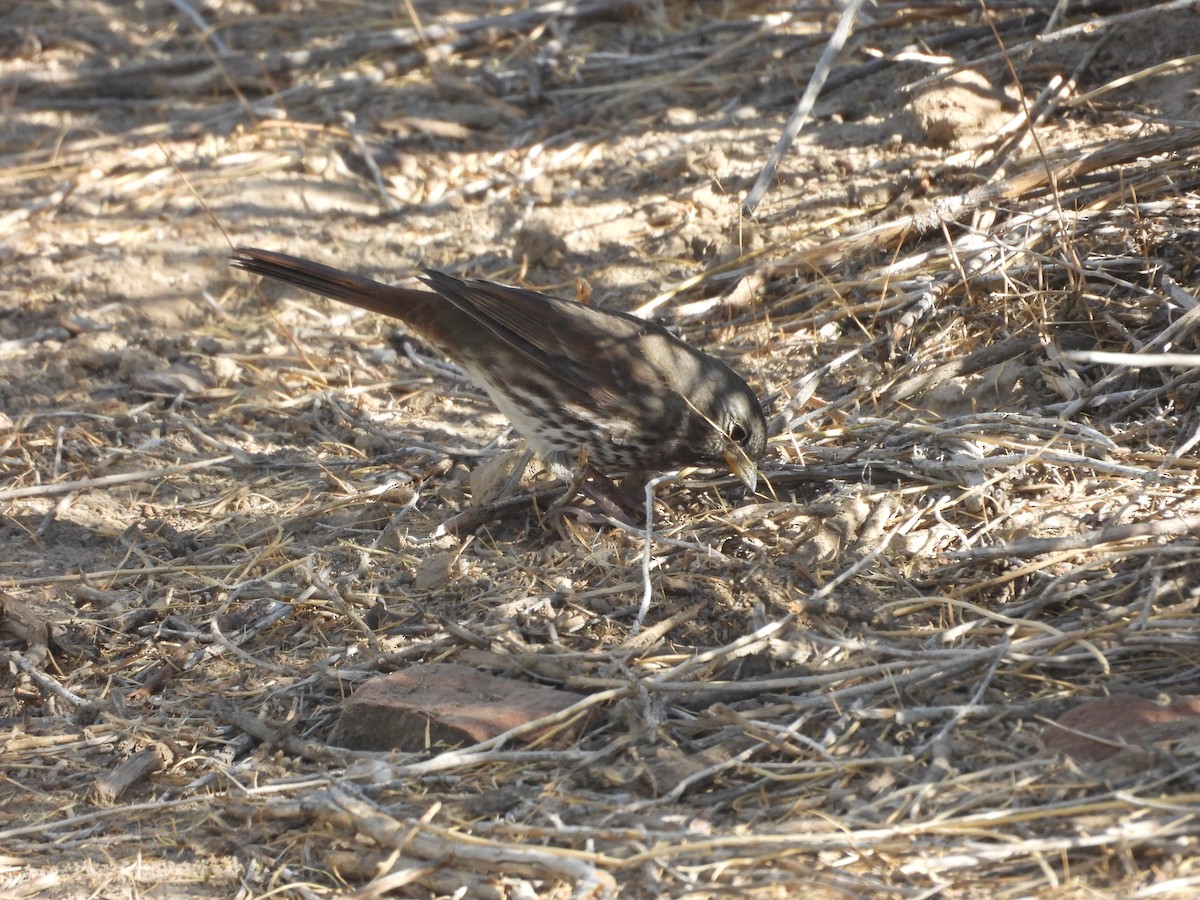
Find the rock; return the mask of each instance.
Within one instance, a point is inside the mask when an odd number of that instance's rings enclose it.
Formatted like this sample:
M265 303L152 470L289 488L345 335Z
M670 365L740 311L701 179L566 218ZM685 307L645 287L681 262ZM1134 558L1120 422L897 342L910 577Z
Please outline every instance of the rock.
M384 751L427 752L480 742L573 705L586 696L523 681L495 676L462 665L434 663L371 679L356 691L347 702L330 741L348 749ZM557 736L557 740L571 740L579 727L579 722ZM542 734L541 730L520 736L521 741L530 742Z

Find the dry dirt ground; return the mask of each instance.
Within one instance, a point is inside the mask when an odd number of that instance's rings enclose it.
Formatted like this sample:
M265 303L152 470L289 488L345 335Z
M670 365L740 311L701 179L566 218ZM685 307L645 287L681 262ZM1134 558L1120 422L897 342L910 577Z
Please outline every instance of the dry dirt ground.
M1180 699L1200 692L1196 365L1200 286L1200 11L1190 2L954 0L866 4L805 126L753 213L741 207L839 21L835 2L446 3L429 0L20 0L4 5L0 45L0 892L4 897L669 897L1192 896L1199 881L1200 748L1193 716L1121 736L1103 762L1063 756L1047 745L1046 722L1105 695ZM517 442L483 395L393 322L246 277L225 263L233 244L284 250L394 281L425 265L522 284L657 318L741 370L766 400L773 430L758 494L704 470L659 487L652 534L598 519L593 510L542 519L557 491L540 476L500 493ZM348 753L327 743L343 699L372 675L446 661L586 695L569 742L507 743L412 755Z

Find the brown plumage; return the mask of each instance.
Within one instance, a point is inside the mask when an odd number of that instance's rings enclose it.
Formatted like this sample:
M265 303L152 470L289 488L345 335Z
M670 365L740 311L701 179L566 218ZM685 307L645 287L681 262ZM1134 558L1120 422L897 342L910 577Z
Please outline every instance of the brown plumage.
M432 291L390 286L300 258L254 248L238 248L231 263L238 268L404 321L410 328L458 364L484 389L551 470L563 475L586 454L587 463L603 473L673 469L687 465L724 462L752 491L756 484L756 461L765 449L766 423L759 401L743 379L722 362L683 343L660 326L628 314L608 311L528 290L480 280L463 280L426 268L421 279Z

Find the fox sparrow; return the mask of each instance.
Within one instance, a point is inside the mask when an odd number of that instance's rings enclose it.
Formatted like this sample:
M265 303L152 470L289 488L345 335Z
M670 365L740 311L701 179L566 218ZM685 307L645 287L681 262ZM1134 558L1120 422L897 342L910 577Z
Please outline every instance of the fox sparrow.
M403 321L463 368L525 437L551 471L563 476L582 459L601 473L658 470L722 461L753 491L757 481L756 462L766 447L766 422L759 402L745 381L722 362L683 343L662 327L633 316L482 280L463 280L426 268L421 279L433 292L387 285L300 258L255 248L239 248L230 260L235 267Z

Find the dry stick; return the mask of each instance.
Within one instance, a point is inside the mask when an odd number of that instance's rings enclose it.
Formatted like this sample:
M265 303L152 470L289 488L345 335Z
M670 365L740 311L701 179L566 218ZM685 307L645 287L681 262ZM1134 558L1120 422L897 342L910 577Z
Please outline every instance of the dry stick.
M965 61L956 67L934 74L906 87L911 92L945 79L960 71L977 68L985 64L1004 59L1006 54L1013 57L1049 44L1090 35L1143 19L1155 17L1163 13L1185 9L1195 6L1197 0L1173 0L1155 7L1144 8L1098 20L1089 20L1055 31L1046 32L1029 41L971 60Z
M656 623L645 631L635 635L632 629L629 637L621 643L621 647L626 649L643 650L656 644L668 633L675 628L695 621L699 615L708 605L709 601L705 600L677 612L673 615ZM647 568L644 574L645 579L649 577Z
M938 680L947 679L973 667L981 660L990 660L996 653L995 646L982 649L950 654L926 655L933 660L924 666L915 666L909 658L836 672L825 676L802 676L754 679L738 682L705 682L661 683L654 686L655 690L668 696L671 703L687 702L707 704L759 697L765 694L788 695L790 711L797 713L814 708L838 708L849 705L855 698L885 690L895 690L909 686L928 685ZM802 636L814 639L819 636L806 631ZM1052 639L1060 644L1063 638L1056 636ZM847 687L837 687L844 682L851 682Z
M439 863L417 867L401 864L399 851L393 851L392 859L397 861L385 872L377 875L361 888L337 895L344 900L376 900L390 896L395 891L410 884L417 883L428 889L433 893L440 893L433 884L423 883L423 880L442 872L444 867ZM482 896L486 898L507 896L498 892L487 894L480 884L465 885L456 880L454 887L463 896ZM320 895L312 894L313 900L317 900Z
M787 151L805 123L835 61L850 34L856 15L862 4L862 0L850 0L845 5L840 19L820 57L803 95L796 108L786 124L780 139L772 150L759 176L743 204L742 211L745 216L752 215L765 194L783 156Z
M389 191L379 166L357 127L354 114L348 110L342 110L341 117L344 125L364 165L370 174L374 185L380 198L381 205L389 212L395 212L401 208L399 204Z
M42 672L40 668L28 662L20 652L11 651L0 658L7 659L14 667L21 671L39 686L45 694L59 697L73 707L79 707L88 703L85 699L62 686L58 681Z
M992 682L1000 664L1007 654L1008 642L1006 641L997 650L996 656L978 681L971 695L965 704L958 705L948 721L931 736L912 750L913 758L919 759L943 742L948 735L968 713L977 708L983 695Z
M201 34L202 38L208 42L219 55L229 55L231 51L212 27L204 19L196 9L184 0L169 0L185 17L189 19Z
M156 741L144 749L134 754L98 779L93 786L93 796L100 805L112 805L132 786L154 773L173 763L177 756L166 742Z
M794 738L801 742L807 749L824 758L826 762L836 767L840 763L824 746L799 732L800 728L809 721L812 713L808 712L795 718L789 725L772 729L753 720L741 715L735 710L725 707L721 711L739 730L756 739L754 743L737 753L721 760L681 779L669 792L659 797L626 805L621 811L623 815L629 812L656 807L668 802L677 801L693 785L707 781L724 771L735 767L766 748L787 752L786 738Z
M101 821L119 816L129 816L135 813L144 811L159 814L169 809L177 809L183 807L198 807L205 801L203 797L173 800L158 799L148 802L136 804L129 804L106 809L94 809L85 814L61 819L47 819L32 825L17 827L0 831L0 842L7 842L16 837L54 832L57 842L62 842L68 829L75 827L85 827L91 833Z
M1165 368L1169 367L1192 368L1200 368L1200 354L1171 353L1151 354L1080 350L1063 350L1061 355L1069 361L1089 364L1109 364L1135 368Z
M472 766L487 762L493 758L493 752L513 738L536 731L541 731L564 722L600 704L627 696L633 691L631 687L623 686L592 694L561 710L522 724L473 746L445 751L429 759L412 763L390 766L388 771L392 780L421 776L464 766ZM379 759L380 753L365 753L358 754L365 758Z
M1002 412L982 412L975 414L950 417L936 423L915 422L908 425L912 429L931 436L962 435L975 440L985 426L989 436L1007 427L1019 436L1019 446L1025 446L1034 436L1050 439L1066 435L1070 438L1089 441L1111 451L1118 450L1118 445L1103 433L1086 424L1062 420L1056 416L1049 417L1032 413ZM1083 461L1089 457L1077 457Z
M268 627L291 614L294 610L292 604L276 601L271 601L267 612L244 629L237 640L229 638L221 631L217 616L213 616L209 621L212 644L205 648L204 652L196 658L194 663L184 668L190 669L202 662L222 655L226 652L259 669L279 675L289 675L292 671L289 667L266 661L255 656L242 649L241 645L258 635Z
M1032 538L965 551L951 551L947 557L966 562L976 562L1010 557L1025 558L1058 552L1093 549L1100 545L1144 538L1176 536L1200 531L1200 514L1176 518L1108 527L1073 536L1057 538Z
M1032 129L1042 121L1054 107L1048 102L1051 96L1065 98L1070 90L1067 80L1056 74L1031 105L1023 108L1007 122L996 130L989 139L990 148L981 151L977 148L967 149L944 159L943 166L969 165L976 170L994 159L1001 160L1009 158L1028 141ZM1004 176L1006 170L1002 163L988 180L996 180Z
M771 636L778 633L795 620L790 614L778 620L764 625L750 634L741 636L730 643L689 657L677 666L646 682L646 687L652 691L661 687L669 682L677 681L697 670L711 668L711 665L724 659L747 655L767 645Z
M1059 191L1059 183L1047 157L1042 142L1039 138L1028 103L1023 91L1018 91L1018 97L1026 116L1030 123L1027 136L1036 149L1038 159L1047 177L1050 189L1050 195L1062 235L1069 234ZM994 38L1001 49L1003 60L1014 83L1020 84L1020 78L1015 65L987 8L987 0L979 0L980 10L993 30ZM1061 244L1062 254L1069 258L1068 272L1076 272L1081 265L1072 242L1067 241Z
M616 881L610 873L598 867L618 868L621 860L599 854L552 847L534 847L481 839L457 830L442 829L427 823L397 820L382 809L335 788L303 799L300 804L309 815L368 838L383 848L438 861L440 865L455 863L488 872L518 872L541 878L561 879L573 885L572 898L610 898L616 895Z
M211 459L155 470L146 470L67 482L10 489L5 491L0 491L0 502L30 497L50 496L94 488L98 488L134 482L153 482L182 473L219 465L237 458L232 454Z
M1180 283L1168 274L1163 272L1158 276L1162 289L1170 300L1176 303L1190 313L1200 307L1200 300Z
M1077 837L1058 837L1035 839L1025 837L1013 843L985 842L965 842L960 852L934 856L925 855L900 866L899 871L907 875L930 874L944 878L946 871L980 866L985 862L1003 862L1017 856L1025 857L1045 855L1052 859L1071 850L1108 846L1121 847L1166 845L1173 836L1194 835L1195 806L1188 804L1186 813L1167 825L1156 820L1136 821L1123 817L1116 819L1098 835L1081 834ZM981 825L981 833L994 830L996 826ZM1163 887L1160 882L1155 888Z
M317 589L318 593L333 603L339 614L345 617L361 634L361 638L373 654L381 652L377 636L366 623L338 588L329 581L327 568L322 566L319 572L312 555L308 555L302 570L310 585Z
M655 534L653 529L654 497L654 490L658 485L679 478L678 472L671 472L649 480L644 487L646 524L643 535L642 573L643 591L637 614L630 631L631 638L637 635L648 612L652 594L652 584L650 576L651 564L651 551Z
M1022 806L900 824L888 827L854 829L848 826L826 831L804 830L776 833L759 830L702 838L669 834L651 847L621 861L625 870L646 864L663 865L668 861L693 858L711 865L722 850L744 859L749 853L770 859L784 852L841 850L861 857L865 848L878 848L904 859L914 858L914 836L970 834L995 835L1006 825L1024 827L1033 817L1070 822L1107 812L1128 810L1127 802L1071 802L1032 810ZM969 846L978 847L980 857L1002 861L1023 854L1110 845L1124 849L1193 833L1192 814L1166 825L1157 821L1129 822L1113 826L1097 836L1089 833L1076 837L1033 840L1028 838L1009 844L979 842ZM938 873L941 866L959 867L978 863L972 853L949 854L931 862L928 857L920 857L898 868L900 872ZM1194 804L1198 795L1181 797L1183 801Z
M177 76L199 79L211 72L211 79L229 86L231 76L256 81L290 72L317 69L350 58L362 58L374 53L388 53L390 65L398 65L398 54L408 50L415 66L426 61L420 51L432 44L459 44L493 39L497 31L515 32L566 17L583 17L612 11L611 0L581 3L552 0L534 8L501 15L475 17L455 23L428 25L419 32L413 27L354 33L334 44L299 50L261 54L233 53L220 56L215 62L209 53L185 56L173 55L163 60L111 69L98 67L80 72L67 79L60 73L37 71L22 72L0 78L0 91L61 97L78 96L108 105L115 99L130 96L149 96L162 79ZM257 101L255 105L305 89L308 85L298 85ZM321 84L334 84L334 79L321 79Z
M1138 348L1140 353L1132 358L1140 359L1145 352L1157 346L1164 346L1171 343L1179 343L1200 325L1200 304L1190 295L1182 291L1169 277L1164 275L1162 279L1164 288L1172 299L1187 309L1184 314ZM1161 299L1157 293L1148 295L1156 299Z
M1078 79L1091 65L1095 58L1106 45L1114 32L1108 31L1088 49L1067 78L1054 76L1032 104L1026 105L1022 93L1022 111L1011 124L1016 128L1023 126L1021 133L1007 147L997 146L988 156L1010 158L1018 149L1022 149L1031 140L1036 141L1035 129L1054 109L1065 103L1078 84ZM989 17L988 22L995 40L1003 46L1002 38L995 22ZM989 181L1004 177L1006 170L1000 165ZM1000 129L996 138L1006 137L1007 125ZM1010 69L1015 79L1015 72L1010 65ZM1047 28L1053 28L1052 23L1048 23Z
M1016 174L1008 182L1008 197L1017 197L1048 184L1061 185L1064 181L1078 179L1101 169L1140 161L1148 157L1173 152L1194 150L1200 137L1200 127L1184 127L1168 133L1151 135L1136 140L1109 142L1101 145L1087 155L1066 163L1049 174L1042 165L1035 165L1023 173Z
M78 178L66 184L41 199L14 211L0 218L0 235L2 235L18 224L32 217L42 211L61 205L65 200L79 185L82 179Z
M1110 372L1091 385L1086 395L1077 398L1062 406L1058 416L1064 419L1070 419L1111 383L1119 379L1123 373L1119 369ZM1160 334L1143 345L1142 349L1147 349L1170 337L1173 332L1174 326L1170 326ZM1184 332L1190 331L1193 326L1191 310L1175 324ZM1136 408L1141 404L1135 403L1116 411L1114 419L1119 421L1128 411ZM1116 283L1121 283L1116 279L1111 279Z
M1101 149L1083 161L1082 168L1075 164L1068 165L1051 177L1040 166L1029 172L1020 174L1009 181L982 188L939 205L933 214L942 216L936 222L923 217L888 223L847 239L845 245L838 241L828 242L788 261L777 264L776 269L783 269L788 263L801 261L814 266L819 260L837 257L848 247L864 243L866 238L884 240L900 236L907 230L919 231L937 224L944 224L945 219L981 206L989 194L995 197L1006 194L1018 195L1023 191L1043 182L1060 183L1062 178L1080 175L1086 171L1137 158L1138 154L1128 155ZM970 250L969 274L976 275L986 270L999 267L1004 261L994 247L982 251ZM1197 133L1195 129L1184 129L1191 134L1182 140L1161 141L1157 136L1148 139L1141 150L1148 155L1160 152L1188 149ZM953 375L953 371L938 371L931 376L919 376L903 384L908 396ZM952 288L953 284L946 280L925 291L920 303L927 307ZM1036 210L1010 222L1009 227L1020 221L1038 221L1045 213ZM1034 254L1027 242L1012 251ZM1088 267L1078 267L1078 271L1093 274ZM904 271L893 264L888 272ZM916 313L908 312L904 318L914 318ZM900 319L896 327L901 327L905 319ZM1123 160L1114 159L1118 154Z
M855 347L787 385L785 389L795 391L787 404L768 424L768 434L774 435L790 431L805 418L823 416L828 412L826 407L808 412L793 418L793 413L807 404L821 382L848 362L866 355L866 348Z
M953 221L980 208L987 203L1002 199L1014 200L1046 185L1051 179L1041 163L1000 183L985 185L962 194L940 200L930 209L921 213L892 220L827 242L774 263L775 273L787 274L844 258L854 251L895 240L907 234L920 235L940 226L945 220ZM1052 173L1056 184L1079 178L1101 169L1135 162L1149 156L1193 149L1200 138L1200 128L1192 127L1130 141L1109 142L1078 159L1063 164Z
M285 752L320 764L345 766L352 761L377 758L379 754L372 752L350 750L299 737L277 728L269 722L243 710L221 697L214 697L208 705L218 717L261 742L281 747Z
M877 74L880 70L910 58L910 51L903 49L895 53L878 56L847 69L843 69L829 78L826 84L827 88L836 89ZM922 46L926 51L943 50L959 45L970 44L984 37L991 37L995 32L989 25L966 25L933 35L923 36L921 40ZM1012 16L996 23L995 28L1003 32L1024 30L1043 18L1034 13ZM777 105L784 98L781 92L768 95L768 100L759 106L766 107ZM862 34L879 30L879 20L864 26ZM941 72L928 76L926 80L934 80L950 74ZM912 85L905 85L900 89L905 93L912 92Z
M1200 365L1200 355L1172 353L1148 354L1144 352L1153 347L1177 342L1194 330L1200 318L1200 306L1193 305L1178 319L1141 346L1139 353L1132 354L1097 351L1070 351L1063 353L1064 357L1072 361L1102 364L1110 363L1135 368L1172 366L1193 369ZM1166 472L1172 467L1200 441L1200 428L1194 428L1191 434L1185 439L1151 472L1146 475L1143 487L1132 495L1106 518L1111 522L1124 516L1129 509L1137 505L1139 499L1152 484L1166 481ZM1115 377L1116 372L1105 375L1106 380Z
M960 358L942 364L897 383L887 394L891 402L898 403L954 378L973 374L1014 358L1021 357L1037 348L1038 340L1031 338L1013 338L980 349Z
M0 635L15 638L24 644L36 658L44 659L48 653L48 645L50 638L50 626L48 621L30 604L0 589Z
M1116 78L1099 87L1073 98L1063 105L1072 107L1087 103L1104 94L1149 78L1179 69L1195 65L1200 59L1200 53L1187 56L1180 57L1147 67L1129 75Z

